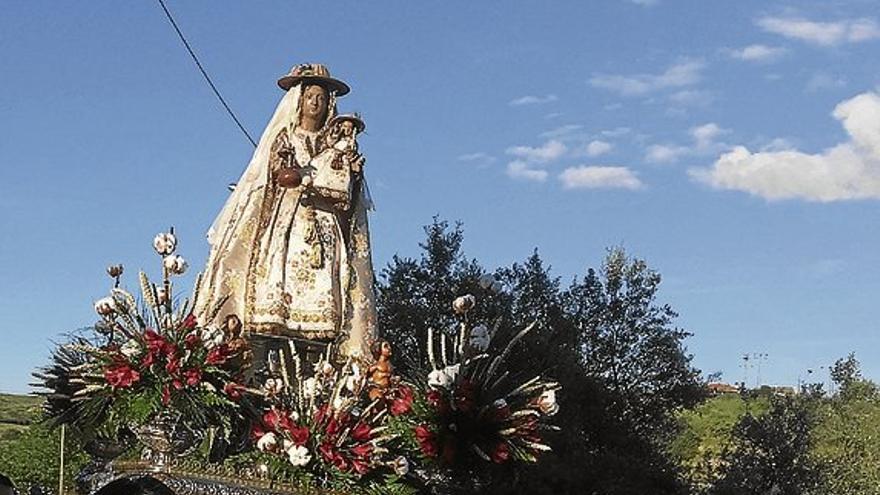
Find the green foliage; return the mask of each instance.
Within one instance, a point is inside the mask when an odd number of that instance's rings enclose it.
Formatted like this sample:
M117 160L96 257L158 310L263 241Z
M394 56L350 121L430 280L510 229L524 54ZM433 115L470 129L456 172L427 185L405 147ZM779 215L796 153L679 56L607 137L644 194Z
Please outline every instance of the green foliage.
M815 423L815 410L811 401L797 398L784 397L772 399L769 410L759 417L747 412L735 426L731 445L722 457L723 473L720 479L710 491L711 494L720 495L760 494L793 495L817 494L822 493L822 474L820 465L816 463L811 454L813 443L811 431Z
M60 429L51 429L45 425L38 423L25 427L15 438L0 441L0 472L10 477L20 489L34 485L38 485L55 488L58 484L60 469ZM66 442L65 483L69 488L73 487L74 477L88 461L79 444L69 436Z
M680 430L677 436L670 444L669 451L673 458L682 468L686 478L693 487L700 490L708 489L720 478L724 465L721 457L734 447L733 442L734 428L745 414L750 414L755 417L759 417L769 409L769 397L745 398L738 394L725 394L710 399L695 408L683 410L679 413Z
M675 412L702 399L701 384L682 343L689 334L673 325L674 311L655 302L661 278L641 260L631 259L621 250L611 251L601 271L589 270L587 277L564 288L536 252L523 262L493 272L503 291L487 290L478 279L488 271L462 253L463 231L437 219L425 229L427 237L418 258L395 257L381 274L378 303L380 327L395 349L396 368L406 373L425 366L424 344L428 328L445 329L456 323L449 306L455 297L469 292L478 298L474 320L492 322L498 317L506 327L517 328L536 320L538 327L512 351L511 360L525 374L546 369L563 387L559 397L561 412L554 419L563 431L547 436L555 451L544 456L538 464L496 474L495 493L600 493L604 494L683 493L676 467L664 452L677 427Z
M866 495L880 495L880 395L875 384L860 377L859 364L854 355L850 355L836 363L832 371L832 376L839 386L839 393L824 401L818 412L818 423L814 431L815 442L814 455L827 471L825 488L829 494Z

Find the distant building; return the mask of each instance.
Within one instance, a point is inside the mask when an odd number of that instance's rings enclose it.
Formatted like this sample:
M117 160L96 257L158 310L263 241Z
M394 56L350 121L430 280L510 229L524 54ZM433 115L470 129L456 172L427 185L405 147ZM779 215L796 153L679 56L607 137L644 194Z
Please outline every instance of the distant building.
M707 383L707 388L711 394L715 395L732 394L738 394L741 390L736 386L725 383L719 382L713 382L708 384Z

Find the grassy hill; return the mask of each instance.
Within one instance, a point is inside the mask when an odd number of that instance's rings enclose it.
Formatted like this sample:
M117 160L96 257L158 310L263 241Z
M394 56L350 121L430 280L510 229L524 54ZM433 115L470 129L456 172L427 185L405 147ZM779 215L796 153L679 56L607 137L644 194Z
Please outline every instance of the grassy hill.
M40 414L40 410L42 399L35 396L6 394L0 393L0 443L14 439L26 429L26 425L38 419Z

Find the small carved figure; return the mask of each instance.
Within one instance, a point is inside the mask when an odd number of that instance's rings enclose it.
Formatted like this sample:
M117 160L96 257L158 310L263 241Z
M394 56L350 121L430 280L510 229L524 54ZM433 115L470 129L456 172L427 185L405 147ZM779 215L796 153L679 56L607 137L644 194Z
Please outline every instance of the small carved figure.
M373 345L371 349L375 362L368 370L370 385L369 396L372 401L383 397L386 391L391 387L392 383L393 367L391 363L392 348L389 342L385 340L377 340Z
M360 172L363 164L363 160L359 153L357 137L366 127L363 121L357 114L345 114L333 118L328 124L328 128L325 132L323 146L338 151L337 158L331 162L331 167L335 170L347 169L354 173Z
M225 337L225 344L227 345L233 360L239 361L240 367L245 367L249 366L252 360L252 353L248 341L242 336L242 323L239 317L234 314L230 314L225 317L223 330Z

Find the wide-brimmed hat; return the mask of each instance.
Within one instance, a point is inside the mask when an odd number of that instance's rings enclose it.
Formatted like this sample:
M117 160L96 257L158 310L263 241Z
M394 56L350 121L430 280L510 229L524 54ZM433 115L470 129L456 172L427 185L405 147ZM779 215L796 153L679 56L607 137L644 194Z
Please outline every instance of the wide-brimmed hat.
M357 129L357 133L362 133L365 129L365 123L362 119L360 115L356 113L349 114L340 114L332 118L328 123L328 127L332 127L334 125L339 122L349 121L353 123Z
M278 86L286 91L298 84L302 82L309 82L322 85L335 92L338 97L346 94L350 91L350 87L343 81L331 77L328 69L324 64L311 63L309 64L300 64L293 67L289 73L278 80Z

